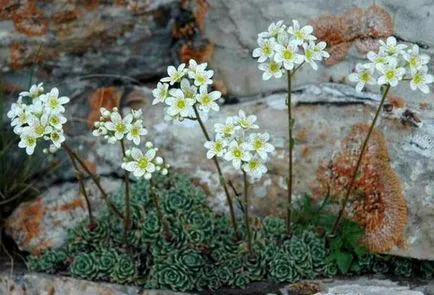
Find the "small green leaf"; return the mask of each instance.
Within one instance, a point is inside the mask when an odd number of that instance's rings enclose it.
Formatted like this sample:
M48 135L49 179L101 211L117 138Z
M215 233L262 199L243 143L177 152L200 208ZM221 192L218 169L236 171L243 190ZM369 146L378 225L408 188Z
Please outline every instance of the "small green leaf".
M334 253L335 252L339 251L342 247L344 243L342 239L342 238L339 237L332 240L331 245L331 249Z
M353 260L353 255L349 253L343 252L339 252L339 254L336 259L336 262L339 269L343 274L347 273L350 268L351 265Z
M362 245L361 246L360 244L355 247L354 246L354 251L358 257L360 257L364 255L369 252L368 251L367 248Z

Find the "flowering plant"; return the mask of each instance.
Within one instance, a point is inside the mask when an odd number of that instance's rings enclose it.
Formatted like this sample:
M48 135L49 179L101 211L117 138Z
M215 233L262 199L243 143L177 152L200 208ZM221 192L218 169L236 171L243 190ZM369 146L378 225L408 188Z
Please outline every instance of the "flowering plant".
M319 69L317 63L329 57L329 53L324 50L327 45L324 41L316 43L317 38L313 34L313 27L309 25L301 27L297 20L292 20L292 26L288 26L281 20L270 24L267 31L259 33L257 40L259 47L253 50L253 57L258 59L259 64L258 68L263 72L262 76L263 80L268 80L272 77L280 79L286 71L287 74L288 92L287 104L288 108L288 150L289 154L288 165L288 193L287 216L286 224L288 235L291 229L292 183L292 162L294 142L293 135L293 130L295 122L292 116L291 101L291 78L306 62L315 70Z

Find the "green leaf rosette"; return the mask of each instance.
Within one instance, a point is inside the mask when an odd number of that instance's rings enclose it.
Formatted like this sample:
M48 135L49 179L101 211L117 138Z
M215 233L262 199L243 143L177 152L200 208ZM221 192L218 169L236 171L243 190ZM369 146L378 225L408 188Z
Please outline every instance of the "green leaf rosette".
M298 273L291 260L286 253L280 253L274 257L270 264L269 273L269 278L274 282L278 283L287 282L291 282L296 281L299 277Z
M109 278L111 273L112 273L114 268L118 262L119 255L117 251L114 249L106 249L108 250L103 250L99 253L98 258L98 268L99 272L98 275L98 279L105 280Z
M279 237L285 234L285 223L283 219L278 217L272 216L268 216L263 219L263 230L266 236Z
M179 291L187 291L193 289L193 283L190 277L186 274L184 270L177 265L171 264L162 263L160 264L154 265L152 272L152 276L155 281L160 289L167 289Z
M120 284L129 283L133 282L136 279L137 275L137 268L134 259L130 256L126 254L123 254L118 256L117 262L112 271L110 275L111 280L116 283Z
M97 257L94 251L90 253L82 253L77 255L74 259L69 269L71 274L76 277L88 280L92 280L97 279L99 272Z

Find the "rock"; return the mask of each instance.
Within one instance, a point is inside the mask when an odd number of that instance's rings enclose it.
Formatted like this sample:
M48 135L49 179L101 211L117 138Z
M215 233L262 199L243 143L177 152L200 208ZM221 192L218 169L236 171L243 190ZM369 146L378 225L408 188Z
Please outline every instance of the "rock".
M66 182L61 184L52 186L46 191L34 199L20 204L8 218L5 223L5 232L12 237L20 249L35 254L50 248L56 249L60 247L64 244L67 237L68 230L74 227L88 216L84 198L78 193L79 189L77 183L72 183ZM87 181L86 185L94 214L98 214L106 206L100 197L100 193L94 184ZM108 194L119 191L122 181L105 178L100 181Z
M218 79L223 79L232 95L240 96L271 92L284 89L286 85L286 79L262 81L261 76L261 71L257 69L258 64L252 57L252 50L257 47L257 34L267 29L270 23L281 19L288 23L293 19L299 20L302 24L306 24L314 18L327 13L343 15L348 14L348 10L357 7L365 9L372 5L371 1L360 0L354 1L325 1L317 0L306 2L296 2L281 0L267 1L266 5L260 0L251 0L247 6L236 0L217 0L209 2L209 12L206 20L205 35L211 42L215 43L215 52L211 61L211 66L216 71ZM432 56L434 55L434 41L428 28L434 26L434 19L430 16L434 11L434 4L419 0L410 3L404 0L385 0L380 3L394 21L396 35L409 42L416 42L430 48L426 51ZM343 81L363 56L357 52L354 44L345 59L341 62L331 67L324 67L320 66L317 72L308 67L304 67L296 75L295 83L299 85L330 81ZM415 11L414 4L425 8ZM353 16L351 21L357 21L357 16ZM434 66L431 62L431 70ZM406 91L407 95L411 91Z
M25 274L21 277L14 278L13 280L6 276L0 276L0 294L19 295L61 294L64 295L183 295L188 293L182 293L160 290L149 290L141 291L140 287L122 285L118 285L101 282L94 282L76 279L69 277L54 276L52 275L36 274L28 273L30 274Z
M385 294L404 295L424 295L424 293L416 290L411 290L409 286L403 286L395 282L388 280L383 280L371 279L362 277L362 278L355 279L347 281L348 280L338 280L331 283L327 283L324 285L329 289L325 292L316 293L316 295L330 295L334 294L357 295L381 295Z

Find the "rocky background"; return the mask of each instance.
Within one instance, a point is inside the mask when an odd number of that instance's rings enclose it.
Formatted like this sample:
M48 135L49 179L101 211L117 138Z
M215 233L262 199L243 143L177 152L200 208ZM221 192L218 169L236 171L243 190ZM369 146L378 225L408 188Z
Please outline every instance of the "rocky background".
M284 79L264 82L251 53L255 47L257 33L266 29L270 22L283 19L289 22L294 18L314 26L319 37L329 43L330 60L316 72L307 67L297 73L294 92L296 125L295 172L295 192L298 197L306 192L316 194L321 191L322 178L319 167L326 167L333 155L342 150L341 142L348 136L354 136L353 124L370 122L379 100L379 89L373 88L368 92L356 93L352 86L345 85L347 76L368 50L375 49L378 39L392 35L405 42L417 44L429 54L434 55L434 38L432 34L434 3L422 0L409 1L399 0L367 1L322 0L303 1L269 0L148 0L78 1L66 0L26 1L2 0L0 7L0 36L1 86L10 98L9 102L32 81L43 81L47 87L57 87L72 99L69 109L68 138L109 187L109 192L116 192L121 187L120 154L118 147L106 144L91 136L89 128L97 117L99 106L143 107L145 122L151 136L174 168L188 173L209 192L209 203L217 210L225 210L224 198L212 162L206 159L203 147L204 138L197 126L163 121L163 108L151 106L151 92L158 79L165 75L166 66L193 59L207 61L216 72L214 87L223 92L225 98L222 111L211 116L206 123L208 127L241 109L257 115L260 126L271 134L277 150L270 167L270 172L253 191L253 210L258 214L280 213L285 197L285 178L287 165L285 91ZM388 245L378 250L409 257L434 260L434 95L411 92L407 84L393 90L379 126L383 133L375 143L390 158L373 176L381 185L373 189L382 197L368 200L359 209L361 215L374 218L380 235L372 238L378 243ZM21 249L35 253L49 247L60 247L66 236L66 230L84 218L85 212L72 172L65 163L49 180L47 190L42 190L39 197L18 207L6 221L5 230L15 241ZM240 191L240 177L228 166L224 170L234 184L234 189ZM95 189L89 184L95 206L101 208L102 204ZM398 203L407 210L395 210Z

